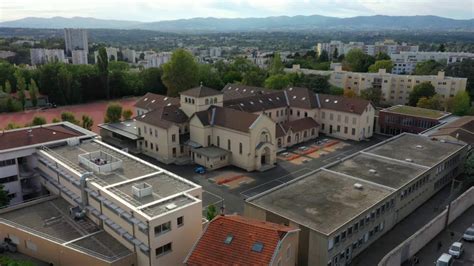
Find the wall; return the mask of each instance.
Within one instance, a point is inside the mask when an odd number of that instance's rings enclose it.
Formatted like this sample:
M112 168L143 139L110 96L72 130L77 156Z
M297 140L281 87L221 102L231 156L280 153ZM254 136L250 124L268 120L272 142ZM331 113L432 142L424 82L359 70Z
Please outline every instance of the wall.
M438 234L445 228L445 223L448 218L448 224L452 222L466 210L474 204L474 187L472 187L451 203L451 208L449 214L447 208L427 224L406 240L390 252L379 262L378 266L397 266L413 256Z

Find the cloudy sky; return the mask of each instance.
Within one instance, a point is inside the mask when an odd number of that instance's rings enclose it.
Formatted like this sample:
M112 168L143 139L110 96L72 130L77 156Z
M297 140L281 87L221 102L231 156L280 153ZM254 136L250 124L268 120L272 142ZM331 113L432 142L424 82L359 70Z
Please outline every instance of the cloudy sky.
M18 0L0 0L0 22L34 16L39 17L45 17L62 16L66 17L83 16L107 19L134 20L147 22L154 21L198 17L224 17L228 18L243 17L262 17L280 15L309 15L316 14L329 16L346 17L381 14L386 15L435 15L460 19L474 18L474 0L115 0Z

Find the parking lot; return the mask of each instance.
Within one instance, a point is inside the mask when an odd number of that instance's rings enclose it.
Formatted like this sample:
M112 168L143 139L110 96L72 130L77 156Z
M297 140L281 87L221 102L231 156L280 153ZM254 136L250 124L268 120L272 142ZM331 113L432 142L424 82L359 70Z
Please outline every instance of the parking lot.
M323 166L380 142L388 137L376 135L371 139L358 142L352 141L345 141L324 137L319 138L290 148L283 152L279 153L276 167L264 172L248 172L239 168L231 166L202 174L197 174L193 172L196 165L187 165L183 166L171 165L165 165L151 158L141 155L140 157L148 161L177 174L202 186L203 188L203 213L210 204L214 205L219 209L223 204L227 213L242 213L245 199L256 195L318 169ZM299 155L294 160L288 160L286 153L294 155ZM332 144L325 147L328 142Z
M461 242L464 247L464 251L460 258L454 260L453 266L470 266L474 265L474 242L468 242L461 239L466 229L474 223L474 206L472 206L459 217L445 230L439 234L432 240L421 250L416 255L419 260L419 265L433 265L436 261L443 253L447 253L451 244L457 241ZM408 261L403 264L405 266L410 266L414 264L410 261Z

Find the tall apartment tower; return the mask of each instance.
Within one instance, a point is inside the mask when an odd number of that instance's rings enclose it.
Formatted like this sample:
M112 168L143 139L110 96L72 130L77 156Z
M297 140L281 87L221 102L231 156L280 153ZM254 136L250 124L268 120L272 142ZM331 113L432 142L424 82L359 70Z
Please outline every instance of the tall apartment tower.
M65 42L65 48L67 56L71 56L72 51L77 50L81 50L85 51L86 54L88 54L88 41L87 30L85 29L79 29L65 28L64 30Z

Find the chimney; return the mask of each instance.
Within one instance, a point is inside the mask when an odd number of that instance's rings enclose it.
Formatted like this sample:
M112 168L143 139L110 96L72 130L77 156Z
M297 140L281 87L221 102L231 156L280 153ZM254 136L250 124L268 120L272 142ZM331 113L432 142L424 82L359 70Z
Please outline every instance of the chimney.
M225 205L223 200L222 202L222 206L220 208L220 216L225 216Z

